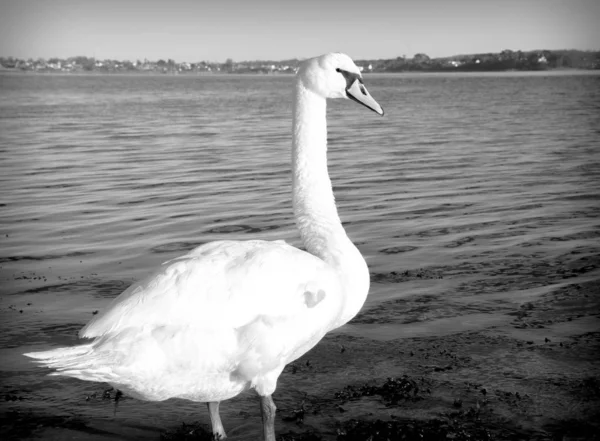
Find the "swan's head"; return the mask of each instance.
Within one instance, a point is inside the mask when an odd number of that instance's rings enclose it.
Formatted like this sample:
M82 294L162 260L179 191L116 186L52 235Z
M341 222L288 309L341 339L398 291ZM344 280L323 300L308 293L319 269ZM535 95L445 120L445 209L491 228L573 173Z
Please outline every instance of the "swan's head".
M302 63L298 72L298 79L306 88L319 95L325 98L349 98L365 106L383 116L384 113L381 107L370 95L363 83L362 76L359 69L348 55L340 53L330 53L318 57L307 60Z

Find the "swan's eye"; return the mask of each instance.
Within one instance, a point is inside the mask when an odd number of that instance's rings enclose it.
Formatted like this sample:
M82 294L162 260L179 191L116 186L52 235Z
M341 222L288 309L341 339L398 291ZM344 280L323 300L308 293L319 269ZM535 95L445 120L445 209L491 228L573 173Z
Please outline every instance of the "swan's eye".
M336 72L341 72L341 69L340 68L336 68Z

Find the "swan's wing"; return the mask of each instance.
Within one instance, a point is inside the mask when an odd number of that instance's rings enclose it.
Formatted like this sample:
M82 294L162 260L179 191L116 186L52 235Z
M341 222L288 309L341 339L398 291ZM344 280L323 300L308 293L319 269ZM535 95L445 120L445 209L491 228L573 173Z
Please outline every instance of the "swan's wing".
M189 327L215 332L241 328L258 321L284 321L288 317L310 318L304 314L318 311L319 320L331 319L339 305L340 288L338 278L333 269L320 259L283 242L249 241L241 242L223 241L210 243L195 249L186 255L165 263L158 271L149 277L131 286L113 301L106 310L97 316L80 331L80 336L88 338L119 332L129 328L154 328L161 326L182 328Z

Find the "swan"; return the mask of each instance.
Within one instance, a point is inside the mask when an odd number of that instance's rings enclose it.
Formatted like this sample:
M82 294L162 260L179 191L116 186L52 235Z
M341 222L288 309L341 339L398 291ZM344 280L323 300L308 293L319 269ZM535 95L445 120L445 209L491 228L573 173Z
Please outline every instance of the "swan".
M185 255L166 262L150 276L128 288L80 331L79 337L92 340L77 346L23 354L56 371L49 375L69 376L88 381L106 382L134 398L156 402L174 397L207 403L214 439L225 439L226 435L219 413L219 403L252 388L260 398L264 441L275 441L274 425L276 408L272 398L279 377L285 366L310 350L330 331L346 323L357 314L364 303L369 289L369 272L363 257L347 236L337 212L327 167L326 98L349 98L383 116L383 110L365 88L360 71L349 56L339 53L329 53L303 62L299 67L294 87L292 166L294 215L306 252L281 241L216 241L199 246Z

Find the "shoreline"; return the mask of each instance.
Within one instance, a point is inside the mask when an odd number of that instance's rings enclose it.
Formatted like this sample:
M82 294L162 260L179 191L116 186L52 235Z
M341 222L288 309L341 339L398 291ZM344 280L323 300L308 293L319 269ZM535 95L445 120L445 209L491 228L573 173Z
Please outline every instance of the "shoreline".
M241 77L245 76L258 77L292 77L296 74L292 72L274 72L270 73L254 72L184 72L128 71L103 72L93 71L40 71L0 68L0 74L64 76L124 76L191 77ZM454 75L461 76L538 76L585 75L591 76L600 75L600 69L561 68L563 69L529 70L460 70L422 71L378 72L362 72L366 76L450 76Z

